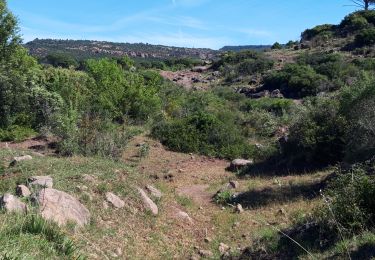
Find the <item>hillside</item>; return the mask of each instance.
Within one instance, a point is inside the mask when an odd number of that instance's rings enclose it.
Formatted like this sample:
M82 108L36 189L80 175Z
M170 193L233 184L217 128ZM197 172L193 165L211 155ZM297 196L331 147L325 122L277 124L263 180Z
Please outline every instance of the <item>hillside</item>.
M278 44L267 50L216 51L137 44L128 44L86 41L37 40L22 46L16 25L18 20L0 3L0 28L4 35L0 42L0 122L0 259L213 259L236 260L259 259L373 259L375 255L375 32L375 11L360 11L348 14L339 25L320 25L302 32L301 41ZM54 53L64 53L54 57L56 62L45 64L43 58Z
M235 51L252 50L263 51L271 48L271 45L245 45L241 46L224 46L224 47L219 50L221 51Z
M36 39L25 44L25 47L30 50L30 54L36 57L43 58L49 54L58 53L63 53L71 55L80 60L90 58L117 57L128 56L134 58L164 59L171 58L188 58L211 59L216 55L216 51L208 49L200 49L172 47L166 46L137 43L133 44L127 43L101 42L100 41L74 40L63 40L41 39Z

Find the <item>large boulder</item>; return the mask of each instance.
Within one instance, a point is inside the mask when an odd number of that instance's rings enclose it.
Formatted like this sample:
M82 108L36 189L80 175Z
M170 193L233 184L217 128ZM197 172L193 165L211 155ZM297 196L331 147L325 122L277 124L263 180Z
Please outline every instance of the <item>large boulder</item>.
M55 222L59 225L64 225L70 222L75 222L79 226L83 226L89 223L90 219L90 213L87 208L83 205L75 198L67 193L50 188L40 190L36 197L42 217L47 220L51 220Z
M26 161L34 159L31 157L33 156L27 155L24 156L14 157L11 163L10 162L10 166L14 166L20 162L25 161Z
M233 171L237 171L242 169L249 165L253 164L254 163L253 160L236 159L232 161L229 167L229 170Z
M4 194L0 199L0 208L3 209L8 212L21 213L25 213L27 212L27 208L26 204L20 201L21 200L11 194Z
M137 188L137 189L140 194L143 201L145 207L149 210L150 210L153 215L157 215L158 213L158 209L157 205L153 202L141 188Z
M32 187L52 188L53 186L53 179L49 176L32 176L34 177L30 177L28 181L29 181L29 186Z
M106 196L106 201L108 202L116 208L123 208L125 206L125 202L122 200L116 195L110 192L107 192L105 196Z

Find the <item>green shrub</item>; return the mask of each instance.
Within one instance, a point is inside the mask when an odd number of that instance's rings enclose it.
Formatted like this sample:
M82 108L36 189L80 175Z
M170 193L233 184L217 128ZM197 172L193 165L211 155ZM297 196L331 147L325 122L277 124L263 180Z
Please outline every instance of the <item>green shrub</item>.
M21 142L37 134L33 129L26 127L14 125L6 129L0 129L0 141L7 142Z
M346 235L350 235L357 234L362 231L372 228L375 224L374 220L375 216L375 201L372 199L375 195L375 181L371 174L373 174L373 170L367 171L363 165L356 165L350 170L346 172L337 171L337 177L330 185L328 189L324 194L325 203L323 212L321 212L321 218L345 232ZM333 221L339 222L336 225Z
M309 41L318 36L331 36L336 29L336 27L335 25L327 24L323 24L325 25L321 25L314 27L315 28L305 30L302 34L301 37L303 41Z
M226 205L231 202L233 197L233 193L229 190L224 190L226 191L221 191L217 193L214 197L214 201L218 204L222 205Z
M371 10L367 11L360 11L352 13L345 17L341 23L340 26L341 29L346 31L346 33L351 33L371 27L370 26L370 25L374 26L375 24L375 11Z
M283 47L280 43L276 42L271 46L271 49L275 50L279 50L284 48Z
M375 129L375 80L371 77L367 78L365 77L354 86L345 88L342 92L341 97L341 113L347 118L349 130L348 129L347 140L346 159L350 161L363 161L369 159L375 155L375 137L374 133Z
M153 127L152 136L158 139L171 150L188 153L190 152L202 154L206 155L231 159L239 157L243 157L247 158L251 156L252 150L239 130L234 123L219 120L218 116L202 112L196 112L189 116L183 118L160 122Z
M280 99L270 98L264 97L266 98L254 99L247 99L244 103L240 109L247 112L251 112L253 110L265 110L279 116L283 115L289 111L293 105L293 101L292 100L284 99Z
M50 64L55 67L70 68L70 67L77 68L79 65L77 60L73 57L65 53L53 53L46 56L45 61L46 63Z
M282 70L273 72L265 78L265 89L271 90L280 89L281 91L286 97L301 98L308 96L315 95L322 91L324 91L326 88L327 79L322 75L316 73L314 69L310 66L295 64L287 64Z
M345 139L347 130L347 123L344 117L339 114L339 106L337 101L330 99L319 99L313 104L308 105L307 109L296 118L294 123L290 127L287 141L281 145L282 156L287 160L287 164L291 167L301 167L307 169L311 167L322 166L326 166L330 164L335 164L341 161L344 157L346 145Z
M356 36L355 39L355 43L357 47L370 46L374 45L375 43L375 28L367 28L369 29L364 29L359 32Z

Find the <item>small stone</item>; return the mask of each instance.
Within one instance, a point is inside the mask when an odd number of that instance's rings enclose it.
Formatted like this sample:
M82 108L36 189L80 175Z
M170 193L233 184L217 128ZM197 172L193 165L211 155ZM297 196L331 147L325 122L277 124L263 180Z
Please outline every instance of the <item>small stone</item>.
M28 187L27 187L24 185L18 185L16 188L16 195L20 197L26 198L30 197L31 193L31 192Z
M30 177L28 181L29 181L29 186L32 187L39 187L37 186L44 188L52 188L53 186L53 179L49 176L32 176L34 177Z
M10 166L12 166L12 167L16 165L18 163L24 161L32 160L33 159L32 156L28 155L24 155L26 156L14 157L11 163L10 162Z
M27 208L26 204L22 202L16 197L11 194L4 194L0 199L0 208L2 208L8 212L21 213L25 213L27 212Z
M107 202L105 201L103 201L103 207L106 211L109 207L109 206Z
M125 206L125 202L119 198L119 197L114 194L110 192L107 192L105 196L106 196L106 198L107 202L111 203L115 208L123 208Z
M152 185L148 185L147 184L146 189L151 195L152 196L159 199L163 196L162 195L161 191L157 189L153 186Z
M245 168L245 167L254 163L254 161L252 160L236 159L237 160L233 160L230 165L229 168L231 171L235 171Z
M240 214L244 212L244 210L241 204L237 204L236 208L236 212Z
M240 186L239 182L237 181L230 181L229 184L233 189L238 189Z
M230 249L231 248L227 245L223 243L220 243L219 247L219 251L222 255L229 251Z
M212 239L208 237L207 237L203 240L207 243L211 243L212 241Z
M89 183L95 182L96 178L95 180L95 177L87 174L83 174L85 175L82 175L83 180L86 182L91 182Z
M193 223L193 222L192 218L188 215L188 213L182 211L178 211L180 212L177 212L176 216L180 219L186 221L191 224Z
M157 205L153 202L141 188L137 188L139 193L140 193L141 197L146 208L151 211L153 215L158 215L158 209Z
M199 250L199 255L203 257L210 258L208 257L213 257L213 253L211 251L207 250Z
M118 247L116 250L116 254L119 256L122 256L123 254L123 253L122 249Z
M84 185L82 186L76 186L77 190L80 192L87 191L88 189L88 187Z

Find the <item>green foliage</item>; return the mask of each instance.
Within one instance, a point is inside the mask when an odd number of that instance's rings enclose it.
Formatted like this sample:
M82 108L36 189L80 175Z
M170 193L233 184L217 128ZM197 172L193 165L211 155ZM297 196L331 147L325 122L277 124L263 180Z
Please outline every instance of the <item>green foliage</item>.
M43 61L47 63L48 64L50 64L55 67L69 68L74 67L72 68L77 68L79 65L78 61L72 56L64 53L53 53L48 55L47 55Z
M375 194L375 181L361 165L357 165L348 172L337 172L338 176L330 186L325 195L326 206L321 213L321 217L328 222L332 222L333 217L338 223L338 228L345 232L347 235L358 234L358 232L374 227L375 208L375 204L372 198ZM335 223L331 223L331 225L335 225Z
M253 110L265 110L274 114L277 115L281 116L285 114L290 111L290 110L293 105L293 101L286 99L280 99L270 98L264 97L266 98L254 99L247 99L241 109L247 112L249 112Z
M229 190L224 190L226 191L221 191L217 193L214 197L214 201L218 204L222 205L226 205L231 202L233 197L233 193Z
M283 47L279 42L275 42L271 47L271 49L275 50L279 50L284 48Z
M246 142L238 128L234 127L234 124L227 121L221 121L217 116L202 112L198 112L184 118L166 121L161 122L154 127L152 131L152 135L160 140L165 145L172 150L183 152L192 152L206 155L232 159L234 158L241 157L247 158L251 156L251 148Z
M359 32L356 36L355 38L355 42L356 46L360 47L367 46L371 46L375 44L375 28L367 28L369 29L364 29Z
M303 32L301 36L303 41L309 41L318 36L323 37L331 37L336 28L336 26L334 25L328 24L324 24L315 27L311 29L308 29Z
M13 125L6 129L0 129L0 141L7 142L19 142L23 141L28 138L36 135L36 132L32 129L26 127L14 125Z
M345 139L347 124L345 118L339 114L339 105L337 101L323 98L315 101L315 104L309 104L306 110L301 113L290 127L287 142L283 143L281 147L282 154L290 167L303 167L307 168L317 166L339 163L344 158L345 148Z
M367 11L361 11L355 12L350 14L344 18L340 25L340 28L346 33L351 33L368 28L372 26L375 26L375 11L371 10Z
M347 136L348 143L347 148L347 159L350 161L362 161L371 158L375 153L374 147L375 147L374 139L375 123L375 116L374 112L375 106L375 80L371 77L365 77L355 85L352 87L348 87L343 90L341 98L341 112L347 119L349 128Z
M266 77L265 82L265 89L271 90L280 89L283 94L287 97L300 98L308 96L315 95L320 92L325 90L326 86L325 87L326 79L324 76L317 73L315 71L312 67L307 65L291 64L287 64L283 69L279 71L275 71Z
M265 57L263 53L254 51L243 51L239 52L229 52L222 55L221 59L215 62L211 67L215 70L221 70L225 76L229 79L237 77L243 75L251 75L255 73L260 73L270 69L273 67L274 63L273 61Z
M18 34L18 24L17 20L13 14L8 10L6 0L1 0L0 3L0 56L0 60L8 60L13 54L19 46L21 42L21 38Z

